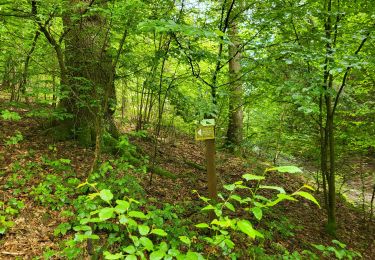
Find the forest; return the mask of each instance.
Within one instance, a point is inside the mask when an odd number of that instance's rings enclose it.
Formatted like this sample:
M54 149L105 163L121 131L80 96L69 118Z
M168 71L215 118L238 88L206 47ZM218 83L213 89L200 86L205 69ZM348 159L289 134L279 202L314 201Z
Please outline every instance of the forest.
M188 259L375 259L375 6L375 0L20 0L0 0L0 259L124 259L131 260Z

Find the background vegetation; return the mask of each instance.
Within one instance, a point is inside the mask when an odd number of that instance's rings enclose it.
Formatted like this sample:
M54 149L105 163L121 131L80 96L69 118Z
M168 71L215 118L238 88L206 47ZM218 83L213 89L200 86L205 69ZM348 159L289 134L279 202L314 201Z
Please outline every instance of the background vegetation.
M38 205L54 230L51 236L60 241L59 245L42 246L44 257L79 259L85 256L110 259L167 259L280 258L291 259L328 257L347 258L360 257L373 258L373 223L375 146L374 55L375 5L372 0L345 1L337 0L224 0L220 1L122 0L107 1L85 0L18 0L0 2L0 139L0 169L3 198L0 214L0 233L5 241L10 241L15 225L30 205ZM208 198L204 177L197 177L205 171L202 145L191 143L197 125L203 119L215 119L219 198ZM291 223L284 207L303 207L303 203L290 204L297 199L307 200L311 210L318 212L323 239L319 243L304 237L306 242L295 248L282 245L276 236L293 237L298 227ZM340 209L352 210L365 240L353 250L347 249L343 230L351 225ZM5 256L18 256L3 243ZM163 185L172 189L170 196L164 197ZM184 189L196 191L183 199ZM305 218L298 225L309 226ZM174 160L172 168L165 164ZM42 255L31 251L27 255Z

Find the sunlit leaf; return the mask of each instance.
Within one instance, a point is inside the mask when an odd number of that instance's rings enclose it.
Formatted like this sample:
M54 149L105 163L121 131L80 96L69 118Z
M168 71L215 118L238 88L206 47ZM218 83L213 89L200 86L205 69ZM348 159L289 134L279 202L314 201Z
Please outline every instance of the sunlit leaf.
M168 235L167 234L164 230L160 229L153 229L151 232L151 234L156 234L156 235L164 237Z
M298 192L294 192L292 195L296 196L297 195L302 197L308 200L313 202L314 203L320 208L320 206L318 202L310 193L302 191L296 191Z
M275 167L266 169L266 172L273 171L277 171L281 173L302 173L302 170L299 168L295 166L278 166L280 167Z
M107 189L104 189L100 191L100 195L101 199L102 199L107 202L110 202L112 200L113 196L112 192L111 191Z
M252 180L261 181L259 180L264 180L265 178L266 177L257 175L249 174L245 174L241 176L243 177L241 178L243 178L248 181Z

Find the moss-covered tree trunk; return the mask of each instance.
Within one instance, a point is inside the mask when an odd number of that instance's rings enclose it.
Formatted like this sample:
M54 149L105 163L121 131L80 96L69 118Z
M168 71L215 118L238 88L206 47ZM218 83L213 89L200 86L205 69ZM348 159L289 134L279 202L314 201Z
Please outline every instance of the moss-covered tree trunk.
M96 136L101 133L101 129L106 129L111 135L116 135L116 129L113 122L113 118L116 102L114 79L114 70L111 56L108 52L109 40L109 29L107 19L100 12L100 8L105 8L106 1L101 1L96 11L91 10L87 12L92 1L79 0L71 0L67 2L65 13L63 17L64 29L66 34L64 39L65 43L65 49L64 56L66 71L66 81L62 83L62 89L66 96L61 99L59 106L72 115L72 118L67 118L61 122L61 132L67 134L73 134L79 140L81 144L88 145L95 143Z

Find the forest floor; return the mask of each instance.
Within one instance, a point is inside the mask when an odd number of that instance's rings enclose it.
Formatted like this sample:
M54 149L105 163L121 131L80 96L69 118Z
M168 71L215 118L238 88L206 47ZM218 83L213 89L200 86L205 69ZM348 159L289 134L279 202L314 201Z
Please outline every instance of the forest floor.
M23 202L24 206L13 218L15 225L8 230L4 235L0 235L0 259L32 259L36 256L42 256L47 249L58 249L62 239L54 237L54 228L67 219L56 210L52 210L40 205L30 192L40 181L41 177L49 170L43 167L37 168L38 173L26 181L22 181L23 176L13 174L16 168L24 168L28 165L40 164L43 160L43 156L49 155L70 160L78 178L84 181L93 160L93 149L81 148L73 141L55 142L46 136L38 120L26 116L29 107L24 109L16 108L23 118L19 121L8 121L0 120L0 197L2 202L8 202L13 199ZM201 194L206 195L206 174L203 168L205 164L204 143L185 137L176 138L173 143L160 142L157 151L156 164L173 173L177 177L173 179L153 174L152 185L150 185L150 175L146 174L138 177L148 197L158 201L167 202L173 205L178 203L187 204L198 200L197 195L191 192L196 189ZM324 230L324 224L326 220L326 214L324 209L320 209L315 205L302 199L298 202L288 202L278 205L273 213L265 217L273 237L272 241L264 243L268 252L276 254L279 247L285 248L291 252L295 250L301 251L313 244L329 245L334 238L326 234ZM375 259L375 224L363 220L362 212L339 198L337 204L337 216L339 223L337 239L346 244L349 248L360 252L365 259ZM220 191L224 184L232 183L240 179L244 173L260 172L268 166L255 157L251 160L237 157L220 150L217 154L217 171ZM287 192L293 192L302 186L307 180L295 175L270 173L267 176L267 183L284 187ZM132 138L133 142L143 151L153 156L154 144L150 139ZM18 130L23 136L23 140L14 145L6 145L6 140L15 135ZM201 219L200 213L193 210L185 213L184 217ZM322 194L313 194L319 199ZM106 159L107 155L102 158Z

